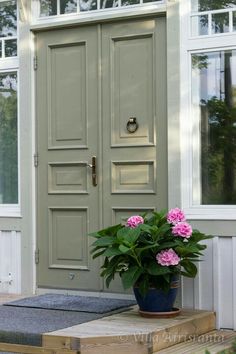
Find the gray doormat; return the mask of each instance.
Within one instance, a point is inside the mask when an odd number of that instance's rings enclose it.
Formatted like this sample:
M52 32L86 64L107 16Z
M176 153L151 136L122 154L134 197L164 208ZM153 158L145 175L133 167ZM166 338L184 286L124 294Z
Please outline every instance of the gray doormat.
M42 334L45 333L87 322L103 317L105 315L94 313L82 312L62 311L30 308L6 306L0 306L0 342L28 345L37 346L42 346Z
M37 296L25 298L4 304L4 306L9 306L29 308L51 309L54 310L75 311L100 314L105 314L115 310L124 309L136 304L136 302L131 300L114 299L106 298L93 297L81 296L70 295L54 294L46 294Z

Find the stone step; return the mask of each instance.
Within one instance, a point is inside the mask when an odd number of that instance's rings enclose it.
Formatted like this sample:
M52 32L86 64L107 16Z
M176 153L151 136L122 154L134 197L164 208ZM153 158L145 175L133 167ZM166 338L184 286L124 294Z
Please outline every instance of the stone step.
M43 334L43 347L48 349L51 348L58 348L70 350L78 350L82 354L105 354L109 353L116 354L149 354L161 351L166 354L167 350L165 349L182 342L186 343L189 338L196 337L209 332L215 329L215 316L214 312L202 311L182 310L180 315L174 318L160 319L150 319L144 318L139 315L137 306L128 311L107 317L49 333Z
M211 354L216 354L221 352L231 347L232 342L236 339L236 331L224 331L226 330L219 331L215 330L204 334L203 335L193 336L190 337L181 343L176 344L171 347L164 349L165 350L156 351L155 354L205 354L207 349ZM176 342L178 339L176 336Z

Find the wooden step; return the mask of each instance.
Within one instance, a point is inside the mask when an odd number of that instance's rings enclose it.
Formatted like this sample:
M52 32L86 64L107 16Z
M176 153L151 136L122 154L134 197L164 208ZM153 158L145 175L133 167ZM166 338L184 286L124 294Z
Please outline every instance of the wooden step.
M136 306L128 311L86 323L53 332L47 333L43 335L43 347L48 349L51 348L60 348L70 350L77 350L81 354L106 354L110 353L115 354L149 354L154 353L179 343L184 342L191 336L198 336L211 331L215 329L215 316L214 312L202 311L182 310L180 315L171 319L147 319L140 316Z
M219 331L215 330L217 331L212 331L202 335L198 336L192 336L187 340L181 343L175 345L169 348L155 352L155 354L205 354L207 349L211 354L216 354L231 347L232 342L236 339L236 331Z

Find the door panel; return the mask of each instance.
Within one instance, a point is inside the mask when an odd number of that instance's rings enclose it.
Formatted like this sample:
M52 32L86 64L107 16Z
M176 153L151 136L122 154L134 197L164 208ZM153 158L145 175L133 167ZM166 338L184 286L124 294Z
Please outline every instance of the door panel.
M116 33L117 29L112 26L111 31L114 36L110 41L110 48L111 60L110 65L111 95L110 99L114 101L111 104L112 132L112 145L132 145L136 146L142 144L153 144L154 141L153 86L154 75L153 70L153 39L151 34L146 34L141 30L141 34L136 34L136 29L129 30L129 25L121 32ZM126 127L128 117L138 117L139 128L134 135L129 134ZM109 30L106 26L104 29L105 34L104 45L106 45L106 34ZM103 69L108 69L109 65Z
M38 244L40 261L37 267L37 282L39 287L48 287L93 290L106 290L99 276L99 260L91 260L89 253L90 244L94 241L86 234L113 223L124 222L125 218L138 213L167 207L166 96L166 85L165 18L132 21L44 32L37 34L38 67L37 74L37 109L39 164L38 171ZM98 185L94 186L91 167L92 156L97 156L98 166ZM113 283L110 290L124 292L118 280ZM126 129L131 127L135 120L138 125L136 130L131 132Z
M124 222L124 219L132 215L157 208L161 209L167 207L167 143L166 120L166 67L165 18L159 18L142 21L137 21L106 25L102 26L102 60L103 124L107 130L103 137L103 160L104 188L103 192L104 200L103 215L105 227L112 222ZM132 133L127 130L127 124L134 116L138 125L138 129ZM111 286L112 291L118 291L122 288L118 279Z
M83 40L76 43L63 43L55 45L48 45L47 52L47 58L48 80L47 84L49 89L48 103L49 115L49 149L59 148L84 147L87 145L87 107L86 72L87 68L86 55L86 44Z
M91 169L87 166L98 151L98 121L97 117L98 107L98 71L97 26L87 28L59 30L40 33L37 36L37 44L38 66L36 81L37 87L37 118L39 163L38 172L38 233L39 263L37 267L37 282L39 287L49 287L94 290L98 290L101 283L98 270L99 262L91 260L89 256L89 246L93 240L87 234L99 228L99 219L98 188L92 185Z

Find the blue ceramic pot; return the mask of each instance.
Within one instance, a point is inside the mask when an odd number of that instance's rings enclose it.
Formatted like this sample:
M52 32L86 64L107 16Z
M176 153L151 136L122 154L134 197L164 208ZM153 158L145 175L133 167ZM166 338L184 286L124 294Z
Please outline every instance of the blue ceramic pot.
M147 294L143 298L139 291L139 290L138 286L133 288L135 297L141 311L150 312L169 312L173 310L173 306L176 298L179 285L179 281L177 280L173 280L171 284L171 288L170 289L167 293L160 289L152 288L150 288Z

